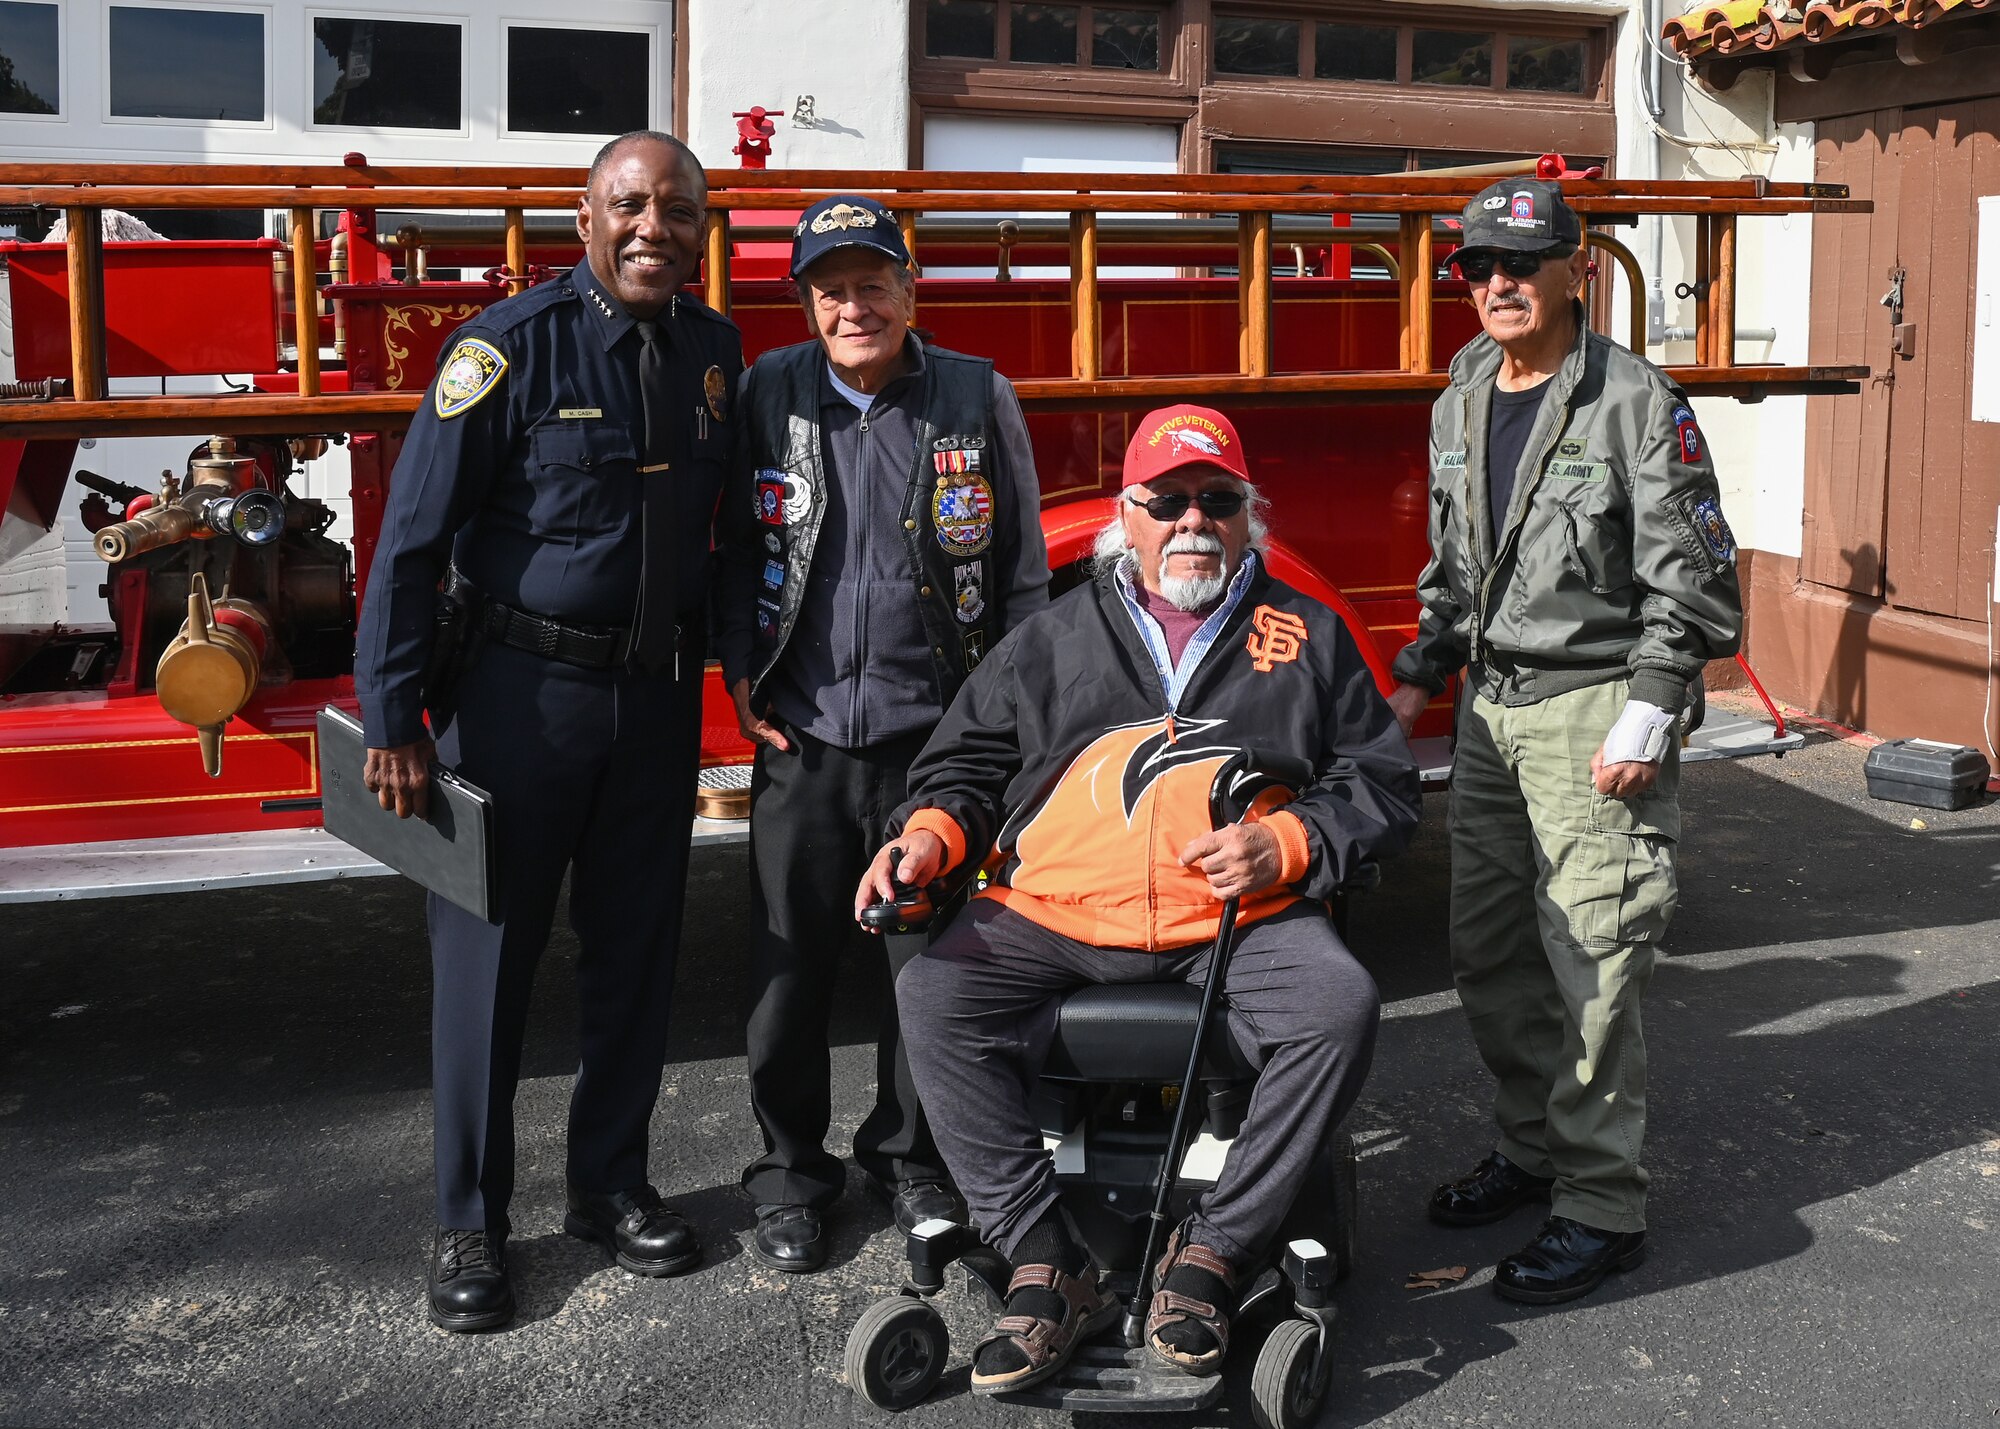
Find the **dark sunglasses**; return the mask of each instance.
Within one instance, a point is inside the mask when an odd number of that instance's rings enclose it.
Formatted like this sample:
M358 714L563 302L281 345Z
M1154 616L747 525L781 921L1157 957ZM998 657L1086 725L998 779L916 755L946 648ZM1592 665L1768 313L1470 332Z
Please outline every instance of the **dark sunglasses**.
M1131 505L1143 507L1152 518L1163 523L1175 522L1182 518L1191 503L1197 506L1206 516L1217 519L1233 517L1242 510L1246 498L1240 491L1214 489L1191 495L1184 493L1157 496L1149 499L1131 498Z
M1514 279L1526 279L1538 273L1547 261L1563 255L1559 249L1528 253L1511 251L1499 252L1491 250L1458 250L1451 260L1469 282L1476 284L1488 282L1497 266Z

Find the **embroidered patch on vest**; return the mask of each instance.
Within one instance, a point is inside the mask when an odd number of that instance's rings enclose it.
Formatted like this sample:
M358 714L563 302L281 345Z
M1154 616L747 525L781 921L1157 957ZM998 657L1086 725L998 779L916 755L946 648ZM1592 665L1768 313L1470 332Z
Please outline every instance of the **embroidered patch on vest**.
M993 497L992 488L984 477L975 473L965 473L965 480L937 485L932 500L932 517L939 544L951 556L969 556L983 553L991 543Z
M956 619L962 623L971 624L979 620L986 608L979 565L967 565L954 568L955 597L954 612Z
M783 472L766 469L757 472L755 494L757 519L764 524L780 526L785 522L784 498L785 490L785 476Z
M1298 615L1261 604L1253 613L1251 632L1246 642L1246 649L1252 657L1254 668L1261 673L1269 673L1277 664L1296 662L1308 637L1307 627Z
M508 359L496 347L476 337L464 337L457 342L440 368L434 391L435 411L441 419L453 418L470 409L495 387L508 366Z
M964 633L962 640L965 667L968 672L977 666L984 654L984 630L972 630Z

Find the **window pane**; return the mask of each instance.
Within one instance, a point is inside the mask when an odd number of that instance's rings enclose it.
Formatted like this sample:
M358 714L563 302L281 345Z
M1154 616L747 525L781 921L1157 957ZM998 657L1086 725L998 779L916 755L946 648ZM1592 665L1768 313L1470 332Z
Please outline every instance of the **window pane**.
M109 9L110 113L120 117L191 119L261 122L266 118L264 16L250 13L113 6Z
M1297 76L1299 72L1299 23L1295 21L1244 18L1217 15L1214 21L1215 68L1218 73Z
M1395 28L1322 23L1315 26L1315 77L1325 79L1393 82L1396 77L1397 32Z
M1075 6L1017 3L1012 6L1010 18L1010 60L1023 63L1076 64L1078 55L1077 47L1079 11Z
M1092 8L1093 26L1091 64L1095 67L1159 71L1160 14L1156 11L1112 10Z
M1417 29L1413 36L1412 81L1432 84L1490 86L1492 69L1492 35L1474 32L1456 32Z
M1579 94L1585 93L1586 44L1582 39L1568 40L1525 35L1512 35L1509 39L1508 88Z
M41 3L0 3L0 114L55 114L60 109L60 94L56 5Z
M457 130L461 124L461 33L458 25L337 18L314 18L313 119L316 124Z
M615 136L649 125L651 108L650 48L647 35L638 32L511 26L507 30L508 100L507 126L510 131Z
M997 0L926 0L926 51L932 57L991 59L996 55Z

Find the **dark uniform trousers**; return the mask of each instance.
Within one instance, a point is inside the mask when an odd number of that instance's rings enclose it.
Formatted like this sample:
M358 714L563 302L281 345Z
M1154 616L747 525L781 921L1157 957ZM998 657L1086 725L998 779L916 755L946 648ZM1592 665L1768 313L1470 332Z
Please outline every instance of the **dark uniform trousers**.
M624 1190L646 1183L649 1122L659 1093L686 875L700 732L701 650L682 650L679 674L583 669L489 643L465 678L458 716L439 744L440 760L494 796L500 921L493 925L432 895L428 906L435 979L433 1036L437 1223L456 1228L505 1228L515 1172L513 1108L533 975L550 930L565 871L571 873L570 918L579 943L580 1063L570 1108L567 1169L570 1183L592 1193Z
M754 1202L826 1208L839 1198L846 1180L841 1162L824 1148L831 1120L828 1039L831 1006L841 955L859 943L868 957L883 956L884 941L859 931L853 916L853 893L884 837L889 814L907 798L907 771L927 736L921 732L857 750L828 745L781 723L792 753L759 746L754 769L750 842L754 867L752 985L758 992L747 1023L752 1102L767 1151L743 1173L743 1185ZM854 1159L878 1183L948 1179L917 1100L901 1038L893 995L885 991L877 1050L877 1101L854 1137ZM908 956L890 959L891 982L899 974Z

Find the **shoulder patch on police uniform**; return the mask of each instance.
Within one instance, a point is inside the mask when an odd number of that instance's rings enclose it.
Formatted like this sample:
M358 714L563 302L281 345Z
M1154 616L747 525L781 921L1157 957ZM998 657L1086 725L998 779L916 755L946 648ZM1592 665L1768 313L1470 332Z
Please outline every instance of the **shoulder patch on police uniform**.
M507 357L491 344L477 337L461 337L454 346L440 368L434 389L435 412L440 419L449 419L462 414L476 404L496 386L509 365Z

